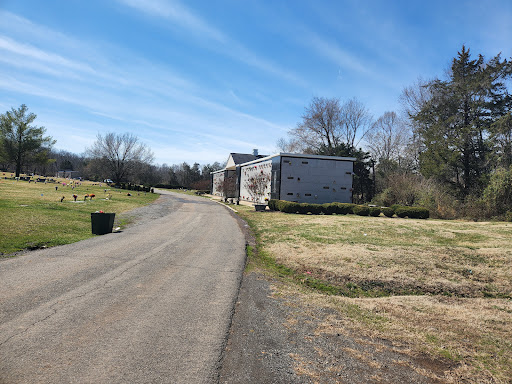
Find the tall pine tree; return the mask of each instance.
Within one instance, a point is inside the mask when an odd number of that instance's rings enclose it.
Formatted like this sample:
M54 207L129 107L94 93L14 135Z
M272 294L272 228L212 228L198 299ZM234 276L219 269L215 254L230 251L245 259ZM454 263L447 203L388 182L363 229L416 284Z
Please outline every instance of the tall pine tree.
M419 132L426 150L420 155L420 165L422 174L427 177L433 177L444 183L451 185L460 198L464 198L474 191L480 191L486 182L491 165L489 161L493 146L489 139L490 127L504 113L509 96L503 81L512 74L510 62L501 59L499 54L487 63L482 55L475 59L471 59L470 52L464 45L453 60L448 81L434 80L428 86L432 96L414 117L419 126Z
M46 129L42 127L31 125L37 117L34 113L28 113L28 107L23 104L17 109L11 108L11 110L0 115L0 161L3 156L5 162L15 166L16 177L19 177L22 172L22 168L30 164L45 164L49 161L48 156L50 149L55 142L50 136L44 136Z

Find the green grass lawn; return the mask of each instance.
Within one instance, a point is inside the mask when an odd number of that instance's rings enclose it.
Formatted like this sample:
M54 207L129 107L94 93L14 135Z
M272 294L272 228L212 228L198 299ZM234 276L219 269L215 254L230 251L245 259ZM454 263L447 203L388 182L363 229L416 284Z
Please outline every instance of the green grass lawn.
M73 188L69 180L57 179L58 183L38 183L6 179L0 174L0 239L0 256L7 256L18 251L66 244L92 237L90 213L98 211L111 212L118 214L153 202L160 195L148 193L113 189L104 184L84 182L80 185L76 184ZM95 194L94 198L83 201L86 194ZM73 194L77 195L77 202L74 201Z

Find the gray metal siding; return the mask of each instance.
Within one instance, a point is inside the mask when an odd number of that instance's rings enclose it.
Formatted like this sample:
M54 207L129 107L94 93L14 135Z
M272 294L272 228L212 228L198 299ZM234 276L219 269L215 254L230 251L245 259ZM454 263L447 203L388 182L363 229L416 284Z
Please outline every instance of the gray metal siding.
M315 203L339 202L348 203L352 201L352 182L353 162L349 161L318 159L281 156L280 200Z
M271 183L271 198L274 199L280 199L280 190L281 182L280 184L281 176L281 158L282 157L279 156L272 158Z

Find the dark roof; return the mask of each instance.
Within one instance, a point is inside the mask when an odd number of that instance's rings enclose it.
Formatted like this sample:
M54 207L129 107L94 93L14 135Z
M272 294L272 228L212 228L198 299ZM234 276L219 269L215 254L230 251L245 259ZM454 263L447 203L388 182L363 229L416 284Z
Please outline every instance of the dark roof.
M240 164L252 161L260 158L267 157L267 155L259 155L255 156L252 154L230 153L231 157L232 157L235 164Z

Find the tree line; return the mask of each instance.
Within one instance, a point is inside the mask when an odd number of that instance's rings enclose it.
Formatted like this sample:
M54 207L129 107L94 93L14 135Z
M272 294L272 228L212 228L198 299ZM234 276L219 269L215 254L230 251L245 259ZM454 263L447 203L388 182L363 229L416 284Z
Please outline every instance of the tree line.
M374 120L363 104L355 99L342 103L336 98L314 97L296 127L288 132L288 138L279 140L278 145L282 150L318 154L355 157L354 172L354 201L359 203L368 202L388 206L394 204L421 205L430 209L434 216L448 218L464 216L486 218L505 215L512 207L512 97L509 91L512 75L512 61L501 58L499 54L487 61L482 54L472 59L469 48L463 47L452 60L450 68L445 79L420 80L404 89L400 97L401 111L389 111Z
M129 183L150 186L163 185L173 188L190 188L206 190L210 188L210 172L222 169L222 165L217 162L201 166L198 162L191 166L185 162L173 165L153 165L153 152L135 136L127 133L120 134L114 133L98 134L96 140L91 147L86 149L83 154L77 154L61 150L54 150L53 146L56 142L52 137L46 135L46 129L33 124L37 116L29 111L26 105L21 105L18 109L13 108L0 116L0 170L14 172L15 177L19 177L22 173L54 176L60 171L71 171L77 176L94 181L101 181L108 179L117 184L122 183Z

